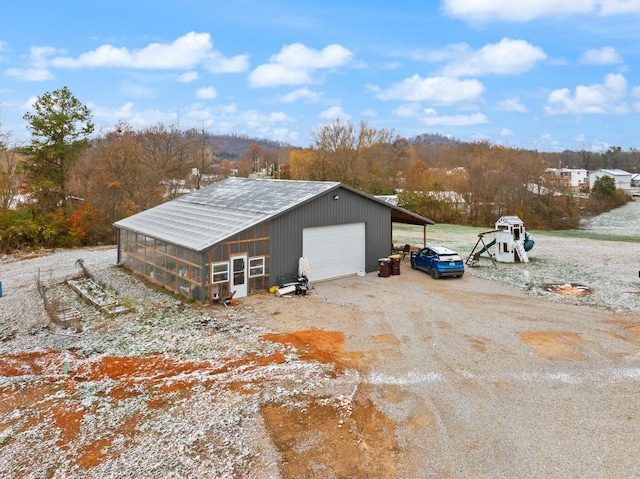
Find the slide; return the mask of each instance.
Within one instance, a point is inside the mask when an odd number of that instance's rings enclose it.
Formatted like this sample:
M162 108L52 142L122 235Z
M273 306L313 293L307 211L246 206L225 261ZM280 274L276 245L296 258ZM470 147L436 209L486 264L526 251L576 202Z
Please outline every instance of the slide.
M496 239L494 239L479 251L477 254L480 255L486 251L491 247L495 245L496 241Z
M534 241L529 234L525 232L525 236L524 247L525 251L529 251L534 247L535 243Z

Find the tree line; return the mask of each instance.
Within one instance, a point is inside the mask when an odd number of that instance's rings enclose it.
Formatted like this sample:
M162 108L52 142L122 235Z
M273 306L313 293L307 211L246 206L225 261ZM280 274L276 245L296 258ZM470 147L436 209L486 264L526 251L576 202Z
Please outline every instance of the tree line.
M67 247L114 243L115 235L112 225L115 221L232 175L244 177L251 175L288 179L338 181L372 195L398 195L400 206L439 222L490 227L500 215L519 215L530 229L576 228L582 215L602 212L628 201L628 197L605 180L587 198L565 193L548 175L546 168L559 166L581 168L618 167L633 171L640 171L640 156L635 148L626 153L614 146L602 154L587 152L544 153L492 145L487 142L466 143L453 140L434 143L439 135L426 135L408 140L392 130L372 128L369 124L337 120L318 126L311 136L309 148L295 148L268 142L250 142L244 155L234 158L220 143L220 136L211 134L205 129L182 129L177 125L158 125L137 130L122 121L106 133L95 135L91 111L65 87L39 96L31 111L23 115L32 137L28 144L19 144L0 128L0 251L11 252L29 247Z

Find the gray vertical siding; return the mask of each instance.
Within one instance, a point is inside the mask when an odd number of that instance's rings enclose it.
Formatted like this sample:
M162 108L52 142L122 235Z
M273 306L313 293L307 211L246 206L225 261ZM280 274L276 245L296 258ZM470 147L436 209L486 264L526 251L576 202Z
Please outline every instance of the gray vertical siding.
M337 188L276 218L271 221L270 252L270 285L276 285L279 275L297 272L298 261L302 253L303 228L364 222L366 231L365 266L367 273L378 269L378 258L387 256L390 252L391 238L391 208L343 188ZM334 195L339 195L339 199L334 201Z
M208 281L211 262L228 260L229 253L245 252L250 256L266 256L266 277L259 277L249 281L249 294L276 285L280 275L297 272L299 259L302 255L303 230L307 228L356 223L365 223L365 272L377 271L378 265L378 258L386 256L390 253L392 231L391 208L368 197L351 191L342 187L337 187L268 221L258 224L206 249L203 253L192 252L198 256L194 262L200 266L201 274L198 279L199 291L195 298L205 302L211 286ZM123 248L127 228L118 228L118 263L124 262L125 252ZM133 263L129 267L144 275L143 267L138 271ZM338 200L333 199L335 195L340 195Z

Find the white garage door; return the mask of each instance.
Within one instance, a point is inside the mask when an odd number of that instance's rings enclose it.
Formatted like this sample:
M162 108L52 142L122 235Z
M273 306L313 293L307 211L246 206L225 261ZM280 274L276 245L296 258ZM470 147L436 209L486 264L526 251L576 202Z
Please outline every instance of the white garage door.
M355 223L353 224L339 225L310 228L303 229L303 256L308 259L310 270L310 280L315 281L353 274L365 270L365 223Z

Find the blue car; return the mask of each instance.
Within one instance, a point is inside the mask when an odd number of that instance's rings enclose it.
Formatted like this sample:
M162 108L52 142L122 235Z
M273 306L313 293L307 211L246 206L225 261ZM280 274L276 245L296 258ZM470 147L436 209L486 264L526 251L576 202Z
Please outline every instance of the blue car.
M435 247L426 247L416 252L412 252L410 260L412 269L420 269L430 274L433 279L437 279L443 276L452 276L461 278L465 272L463 259L456 252L444 247Z

